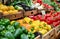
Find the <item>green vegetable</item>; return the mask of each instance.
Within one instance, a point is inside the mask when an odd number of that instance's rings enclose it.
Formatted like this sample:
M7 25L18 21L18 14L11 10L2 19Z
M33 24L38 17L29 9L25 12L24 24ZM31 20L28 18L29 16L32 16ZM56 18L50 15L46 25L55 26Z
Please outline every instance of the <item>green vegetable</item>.
M16 5L15 8L15 9L19 10L23 10L24 9L20 6Z
M12 33L10 32L6 32L5 35L6 38L11 39L15 39Z
M7 39L9 38L1 37L0 39Z
M10 20L8 19L0 19L0 25L2 25L6 26L10 24Z
M28 36L30 39L34 39L35 37L34 33L33 35L32 32L28 32Z
M28 0L29 5L32 6L33 5L32 0Z
M21 34L21 39L29 39L27 35L25 34Z
M5 28L5 26L1 25L0 26L0 31L4 30Z
M13 33L15 30L14 26L8 25L7 28L7 30Z
M0 32L3 37L7 31L8 32L7 30L6 30L4 30Z
M19 36L22 32L23 31L19 28L15 31L14 35L15 37Z
M4 19L4 21L6 25L10 25L10 20L8 19Z
M20 27L23 32L23 33L27 34L28 32L25 27Z
M25 27L21 27L19 22L13 21L12 20L11 24L9 19L0 19L0 39L34 39L34 37L35 37L33 33L27 31Z
M15 29L19 28L20 27L20 23L15 21L14 21L11 25L15 27Z

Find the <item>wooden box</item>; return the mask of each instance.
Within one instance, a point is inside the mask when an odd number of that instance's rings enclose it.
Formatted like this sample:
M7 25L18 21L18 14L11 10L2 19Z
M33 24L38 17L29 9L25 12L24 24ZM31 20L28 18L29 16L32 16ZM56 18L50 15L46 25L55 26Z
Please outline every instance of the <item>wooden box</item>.
M55 33L56 37L59 35L60 31L60 26L57 26L55 29Z
M36 15L37 13L37 9L34 10L29 11L25 11L24 13L24 16Z
M15 14L11 14L3 16L4 18L8 18L8 19L12 20L20 18L24 17L23 16L23 11L21 11Z
M44 35L41 37L43 38L41 38L37 36L36 39L55 39L55 29L53 29L51 30Z
M53 38L55 33L55 29L50 30L47 34L46 34L41 38L43 39L49 39Z
M3 16L3 15L0 11L0 18L4 17Z

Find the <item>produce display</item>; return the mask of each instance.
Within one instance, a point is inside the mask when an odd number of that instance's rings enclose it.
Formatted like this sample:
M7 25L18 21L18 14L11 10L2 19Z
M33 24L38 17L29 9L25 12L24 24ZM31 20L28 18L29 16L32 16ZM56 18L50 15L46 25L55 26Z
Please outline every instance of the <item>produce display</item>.
M4 0L3 0L1 4L0 2L0 19L1 17L0 22L0 39L35 39L36 37L40 39L40 38L47 39L45 38L50 39L48 38L54 39L52 38L56 39L54 38L57 37L60 32L60 28L59 30L60 27L57 25L60 25L60 4L59 6L60 1L54 2L56 1L50 0L17 0L11 1L13 0L7 0L6 3L3 3Z
M44 8L49 9L47 10L52 9L53 9L53 7L47 4L47 3L51 3L50 2L50 0L46 0L46 2L46 4L44 0L37 0L37 4L38 2L39 4L44 6ZM48 2L48 1L49 1L49 2Z
M51 11L50 13L43 15L45 16L40 15L34 16L29 16L30 18L34 20L38 20L43 21L51 25L51 23L54 27L59 25L60 23L60 12L52 13Z
M33 6L32 0L16 0L11 3L6 4L6 5L10 5L14 6L17 10L23 10L24 8L25 11L29 11L34 9L35 8L31 6Z
M13 6L9 6L3 5L1 2L0 5L0 12L2 12L4 16L5 15L14 14L18 13L18 9L17 11Z
M0 19L0 39L34 39L35 37L35 36L32 32L28 32L24 27L20 25L21 24L15 21L11 21L11 23L9 19Z
M42 33L43 36L45 34L52 29L50 25L49 25L45 22L42 21L42 22L38 20L34 20L29 18L30 17L25 17L25 18L21 20L16 20L21 23L20 24L20 25L25 27L28 31L33 33L38 32Z

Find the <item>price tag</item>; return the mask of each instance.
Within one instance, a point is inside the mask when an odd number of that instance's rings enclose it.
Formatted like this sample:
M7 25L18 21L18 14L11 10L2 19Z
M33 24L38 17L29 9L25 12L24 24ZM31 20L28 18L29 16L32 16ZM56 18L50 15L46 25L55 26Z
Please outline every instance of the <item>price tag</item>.
M42 15L45 15L45 13L46 15L45 10L43 10L41 11Z

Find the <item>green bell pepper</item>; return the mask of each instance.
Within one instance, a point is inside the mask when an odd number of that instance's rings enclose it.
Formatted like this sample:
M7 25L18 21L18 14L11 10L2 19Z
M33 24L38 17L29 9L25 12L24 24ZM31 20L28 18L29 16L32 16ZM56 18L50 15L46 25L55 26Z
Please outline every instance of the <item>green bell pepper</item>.
M12 33L16 32L15 31L15 30L14 26L9 25L6 27L8 28L6 29Z

